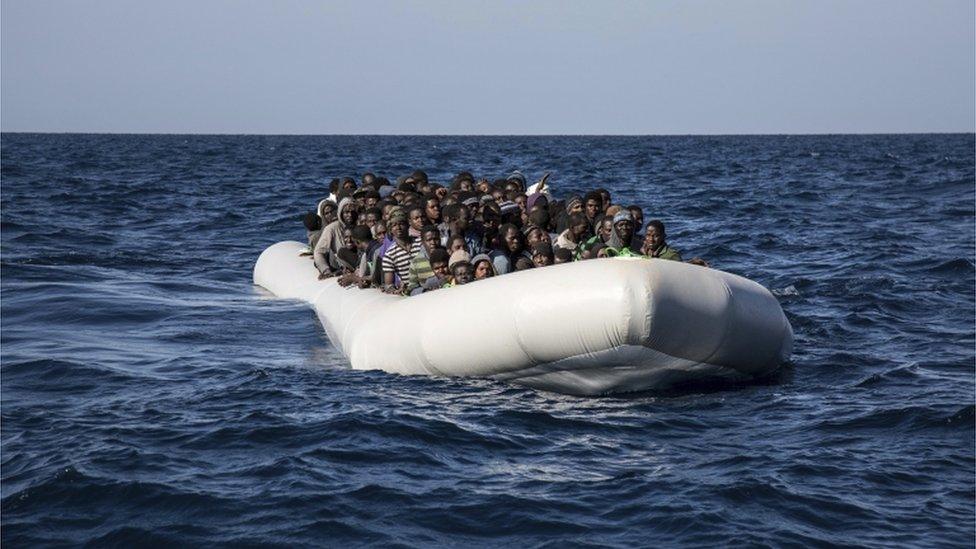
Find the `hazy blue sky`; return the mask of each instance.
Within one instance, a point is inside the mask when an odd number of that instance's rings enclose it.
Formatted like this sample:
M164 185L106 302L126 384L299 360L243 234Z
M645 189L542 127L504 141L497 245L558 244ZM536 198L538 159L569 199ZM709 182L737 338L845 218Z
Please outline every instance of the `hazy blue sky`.
M684 2L680 1L272 1L85 1L3 0L0 9L0 127L6 131L221 133L679 134L692 133L973 132L976 125L976 11L973 0Z

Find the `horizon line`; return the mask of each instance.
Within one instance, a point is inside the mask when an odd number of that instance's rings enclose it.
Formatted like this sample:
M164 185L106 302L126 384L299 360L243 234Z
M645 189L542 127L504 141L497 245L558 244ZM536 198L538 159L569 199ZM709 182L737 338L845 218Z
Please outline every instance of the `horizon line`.
M964 131L875 132L812 132L790 133L781 132L765 133L757 132L735 133L583 133L576 134L534 133L486 133L482 134L448 133L275 133L199 132L146 132L142 131L128 132L47 131L13 130L0 130L0 134L80 135L124 136L129 135L158 136L184 136L217 137L221 136L234 137L253 136L276 137L723 137L746 136L871 136L894 135L976 135L976 130Z

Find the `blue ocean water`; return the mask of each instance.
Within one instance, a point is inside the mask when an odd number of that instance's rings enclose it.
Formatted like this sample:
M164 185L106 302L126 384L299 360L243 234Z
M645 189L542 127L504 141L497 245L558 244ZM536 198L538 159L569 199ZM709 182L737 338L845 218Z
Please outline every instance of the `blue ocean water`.
M166 545L599 546L974 546L975 491L974 372L976 357L974 135L679 137L345 137L65 135L3 134L0 152L2 267L0 274L0 460L3 545ZM750 385L689 387L673 393L578 399L485 380L414 377L350 370L307 306L269 298L250 283L253 263L266 245L305 235L298 216L324 195L327 178L370 170L393 178L419 167L439 182L464 168L493 178L518 167L534 178L551 170L557 195L603 185L618 203L636 203L668 225L669 240L685 254L763 283L777 295L797 334L793 362L771 379Z

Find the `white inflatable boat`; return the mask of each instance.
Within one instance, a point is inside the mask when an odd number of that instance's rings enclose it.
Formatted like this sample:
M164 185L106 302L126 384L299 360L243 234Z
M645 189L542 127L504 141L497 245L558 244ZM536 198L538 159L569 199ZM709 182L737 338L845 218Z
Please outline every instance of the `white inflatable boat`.
M254 282L279 297L303 300L314 307L332 343L348 357L354 369L380 369L392 373L487 377L563 393L586 395L665 389L677 383L715 377L745 380L772 372L789 358L793 341L792 329L777 300L761 285L733 274L678 262L653 259L614 258L583 261L518 272L411 297L392 296L375 289L341 288L334 279L319 280L311 258L298 255L304 247L300 242L280 242L263 251L254 268Z

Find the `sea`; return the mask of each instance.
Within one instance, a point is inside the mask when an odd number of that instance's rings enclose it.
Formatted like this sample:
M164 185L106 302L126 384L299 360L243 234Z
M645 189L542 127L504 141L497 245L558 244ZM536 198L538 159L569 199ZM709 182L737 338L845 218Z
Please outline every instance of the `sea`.
M701 136L248 136L28 134L4 133L0 139L0 497L0 541L6 547L66 546L497 547L973 547L976 542L976 438L974 434L976 343L976 147L974 134ZM584 398L544 392L492 380L413 376L351 370L307 305L273 298L251 282L255 259L273 242L305 239L300 217L326 195L330 178L372 172L394 179L419 168L441 183L463 169L494 180L518 168L534 181L548 171L557 197L604 186L617 204L637 204L668 227L669 243L686 255L762 283L777 297L796 333L793 358L774 375L752 383L691 385L670 391Z

